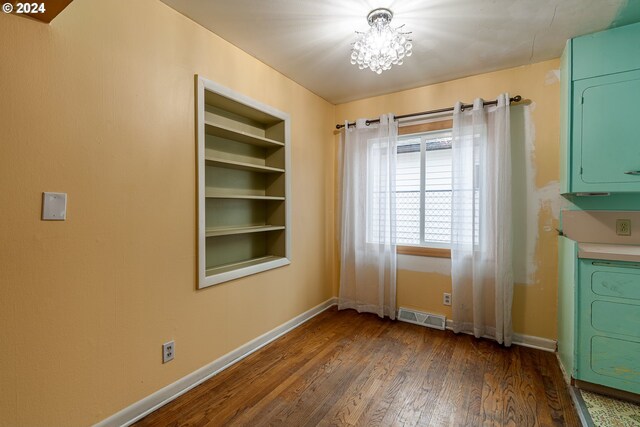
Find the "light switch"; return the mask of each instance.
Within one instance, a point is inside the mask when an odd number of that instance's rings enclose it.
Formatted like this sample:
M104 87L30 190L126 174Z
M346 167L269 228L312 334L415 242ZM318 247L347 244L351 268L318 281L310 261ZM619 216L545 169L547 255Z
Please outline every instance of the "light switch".
M67 194L65 193L43 192L43 201L42 220L65 220L66 216Z

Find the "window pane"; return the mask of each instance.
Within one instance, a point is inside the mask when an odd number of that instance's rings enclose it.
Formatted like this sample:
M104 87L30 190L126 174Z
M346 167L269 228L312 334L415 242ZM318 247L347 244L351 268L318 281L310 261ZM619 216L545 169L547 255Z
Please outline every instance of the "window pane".
M451 238L451 201L452 177L451 136L450 132L442 132L428 138L426 142L425 177L425 233L424 240L426 244L435 243L449 245Z
M397 244L401 245L405 244L414 245L420 245L420 138L412 137L414 138L403 138L398 141L396 174L396 224Z

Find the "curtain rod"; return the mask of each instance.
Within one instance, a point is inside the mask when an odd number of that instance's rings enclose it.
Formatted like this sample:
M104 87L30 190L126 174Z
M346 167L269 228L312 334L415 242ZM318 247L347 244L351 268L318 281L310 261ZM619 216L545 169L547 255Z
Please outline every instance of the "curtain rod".
M449 107L445 108L421 112L395 116L395 119L400 119L414 117L418 116L435 114L453 111L455 107ZM515 102L520 102L523 98L519 95L510 98L510 103ZM498 100L494 100L492 101L485 101L483 105L485 106L490 105L497 105ZM380 119L370 119L365 122L368 127L372 123L376 123L380 121ZM465 109L473 107L473 104L462 104L461 108ZM335 129L340 129L346 126L343 124L337 124ZM347 126L355 126L356 122L350 122Z

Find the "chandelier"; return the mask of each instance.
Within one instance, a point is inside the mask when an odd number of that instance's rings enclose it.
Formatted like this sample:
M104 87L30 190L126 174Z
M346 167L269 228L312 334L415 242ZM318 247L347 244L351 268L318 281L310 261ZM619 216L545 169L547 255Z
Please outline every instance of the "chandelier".
M382 8L378 8L370 12L366 18L371 28L366 32L356 32L358 35L351 52L351 64L358 64L359 69L369 68L378 74L385 70L389 70L394 65L402 65L404 57L412 56L412 44L406 36L411 33L399 31L404 25L394 29L390 25L393 14L390 9Z

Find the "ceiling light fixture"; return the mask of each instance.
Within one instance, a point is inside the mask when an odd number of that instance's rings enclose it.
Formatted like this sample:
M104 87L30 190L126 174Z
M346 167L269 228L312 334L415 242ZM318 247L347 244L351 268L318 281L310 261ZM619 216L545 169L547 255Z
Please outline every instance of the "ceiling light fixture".
M406 37L410 32L399 31L404 25L394 29L390 25L393 14L390 9L382 8L372 10L368 15L367 19L371 28L366 32L355 32L358 34L357 39L353 45L351 56L351 64L358 64L359 69L369 68L378 74L385 70L389 70L394 65L402 65L404 57L412 56L412 45L411 40Z

